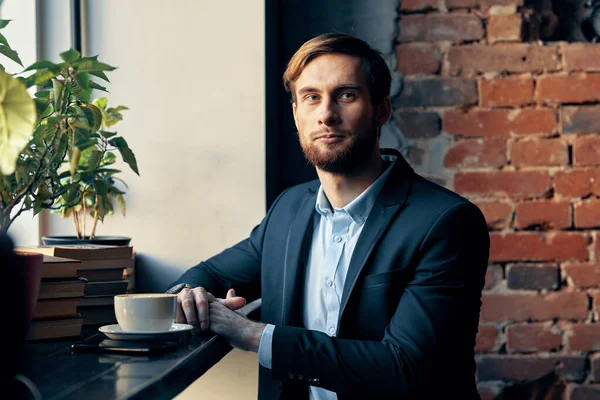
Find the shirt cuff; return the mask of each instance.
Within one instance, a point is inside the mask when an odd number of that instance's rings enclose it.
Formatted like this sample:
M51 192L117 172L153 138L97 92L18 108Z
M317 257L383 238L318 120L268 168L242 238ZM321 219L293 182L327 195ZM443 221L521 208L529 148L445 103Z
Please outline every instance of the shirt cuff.
M275 326L270 324L267 324L261 335L258 352L258 360L260 365L271 370L272 366L272 346L273 334Z

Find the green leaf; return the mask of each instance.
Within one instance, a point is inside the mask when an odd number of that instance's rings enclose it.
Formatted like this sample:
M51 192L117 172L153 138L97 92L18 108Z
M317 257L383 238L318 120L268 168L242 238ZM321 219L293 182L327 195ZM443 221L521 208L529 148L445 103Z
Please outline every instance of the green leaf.
M29 76L24 78L24 81L27 87L31 87L35 85L39 85L44 83L56 77L56 73L46 69L42 69L44 70L39 70Z
M0 29L2 29L6 27L12 20L0 20Z
M57 110L61 110L61 107L63 99L64 84L61 82L57 80L53 80L52 82L53 86L54 108Z
M107 194L107 187L105 182L101 180L96 180L93 182L93 186L96 193L100 196L106 196Z
M0 75L0 172L4 175L8 175L12 173L16 167L17 161L21 152L26 146L32 136L35 126L37 115L34 101L30 97L24 85L18 80L8 74L1 72Z
M70 64L71 64L80 58L81 56L80 52L74 49L70 49L62 53L60 53L60 57L66 62Z
M1 34L0 35L0 43L1 43L7 46L8 47L10 47L5 37Z
M82 59L77 65L77 69L80 71L92 72L111 71L115 70L117 68L95 60L87 59Z
M96 146L97 142L96 140L82 140L84 141L80 141L75 144L78 149L82 152L92 147Z
M104 138L108 139L112 137L117 135L117 133L115 132L113 132L101 130L99 132Z
M90 89L89 82L90 81L89 74L85 72L79 72L79 73L75 75L75 80L78 85L85 90L89 90Z
M91 132L96 132L100 128L102 121L102 113L99 108L92 104L82 104L81 107L90 125Z
M89 82L89 87L92 89L100 90L101 91L108 92L107 88L102 86L91 80Z
M112 145L118 149L123 159L138 176L139 176L138 168L136 159L134 154L129 147L125 139L121 137L115 137L108 141Z
M49 90L41 90L35 93L35 97L41 99L48 99L51 93L51 91Z
M58 67L59 66L50 61L46 60L39 60L34 63L25 69L24 70L23 72L34 70L45 69L55 69L55 71Z
M90 75L92 75L102 79L108 82L110 82L110 81L106 75L101 71L89 71Z
M88 160L88 164L87 171L90 172L94 171L98 172L100 172L95 170L97 169L100 164L100 162L102 158L102 152L98 150L93 150Z
M17 63L22 66L23 66L22 62L19 57L17 52L13 50L8 46L3 44L0 44L0 54L4 55L13 61Z
M126 204L124 196L121 194L120 194L116 196L117 202L123 216L126 216Z

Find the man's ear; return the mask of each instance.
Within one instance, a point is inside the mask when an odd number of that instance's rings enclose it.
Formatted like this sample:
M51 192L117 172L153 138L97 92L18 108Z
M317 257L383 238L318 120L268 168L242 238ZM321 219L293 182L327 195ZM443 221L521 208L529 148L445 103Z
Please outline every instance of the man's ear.
M376 108L375 112L376 112L375 118L376 122L379 127L383 126L389 119L391 115L392 106L390 97L386 96L379 104Z
M295 102L292 103L293 112L293 116L295 124L297 131L299 128L298 129L297 114L297 106Z

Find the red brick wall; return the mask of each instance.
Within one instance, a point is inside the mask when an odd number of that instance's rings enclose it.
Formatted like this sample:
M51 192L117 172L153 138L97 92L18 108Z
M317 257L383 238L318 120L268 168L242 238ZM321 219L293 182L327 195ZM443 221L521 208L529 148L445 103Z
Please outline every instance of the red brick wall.
M477 342L477 377L482 397L489 400L511 382L535 378L554 369L567 383L564 399L600 399L600 189L600 44L553 42L521 42L524 19L523 0L402 0L397 51L397 70L405 74L404 89L394 101L394 120L413 145L409 158L418 172L435 179L469 198L479 205L486 216L491 234L491 254L481 313L481 324Z

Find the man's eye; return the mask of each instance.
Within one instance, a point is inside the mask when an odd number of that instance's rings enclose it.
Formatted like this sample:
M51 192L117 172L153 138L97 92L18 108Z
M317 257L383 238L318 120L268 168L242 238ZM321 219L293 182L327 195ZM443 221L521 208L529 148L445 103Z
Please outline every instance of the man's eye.
M304 100L307 101L313 102L318 100L318 96L316 95L309 95L305 96Z
M344 100L351 100L357 97L356 96L354 93L347 92L340 94L340 98Z

